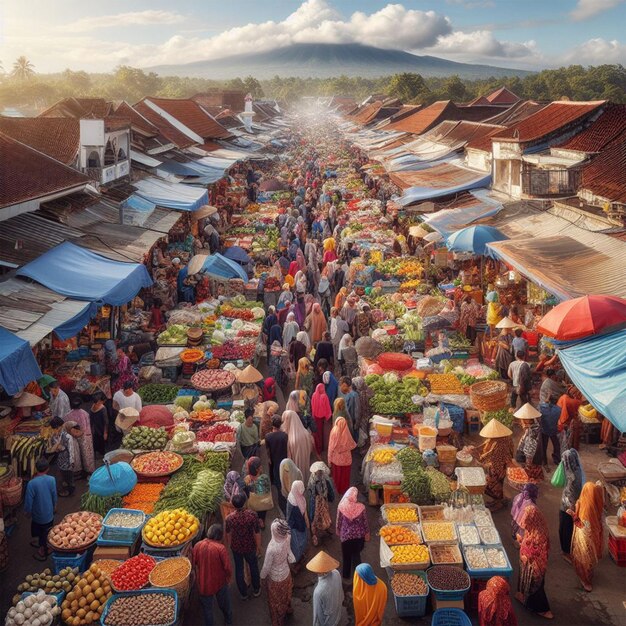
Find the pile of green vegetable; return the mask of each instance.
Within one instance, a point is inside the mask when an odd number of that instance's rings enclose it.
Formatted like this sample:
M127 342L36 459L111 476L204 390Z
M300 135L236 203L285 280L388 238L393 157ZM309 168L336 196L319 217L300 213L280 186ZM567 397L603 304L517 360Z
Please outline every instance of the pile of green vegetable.
M406 446L396 454L396 458L400 463L402 467L402 471L406 474L423 468L423 458L421 452L415 448L408 446Z
M145 426L136 426L131 428L128 434L123 437L122 444L123 448L129 450L162 450L164 449L168 439L165 428L153 428Z
M172 324L164 331L157 336L157 345L187 345L187 332L189 328L187 325L181 324Z
M418 378L409 376L399 380L397 375L390 373L382 375L371 374L365 377L365 382L375 394L370 399L370 407L373 412L385 415L415 412L416 406L411 397L417 395L425 396L429 393Z
M430 484L430 491L433 499L436 504L447 502L451 494L450 483L443 473L432 467L428 467L425 471L426 477Z
M81 497L80 504L81 510L95 513L105 517L111 508L123 508L123 499L121 495L105 496L99 496L87 491Z
M488 424L492 419L496 419L503 424L509 428L513 426L514 419L513 414L509 412L508 408L503 408L496 410L492 411L488 411L481 414L481 420L484 425Z
M432 497L430 482L424 470L418 467L412 471L404 473L403 479L401 485L402 491L408 495L412 503L422 505L427 505L431 503Z
M140 387L137 392L141 398L144 405L149 404L171 404L176 398L180 389L178 386L170 384L151 383Z
M216 471L209 469L204 469L199 472L192 484L185 508L191 513L200 519L207 512L214 512L218 508L223 496L224 476Z

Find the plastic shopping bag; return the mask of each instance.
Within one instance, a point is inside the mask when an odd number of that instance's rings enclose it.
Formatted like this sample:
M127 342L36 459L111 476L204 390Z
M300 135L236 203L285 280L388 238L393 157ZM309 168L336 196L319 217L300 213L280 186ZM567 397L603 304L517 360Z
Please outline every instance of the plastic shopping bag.
M552 486L559 488L563 488L566 484L566 480L565 471L563 466L563 462L560 462L555 471L552 477L551 482Z

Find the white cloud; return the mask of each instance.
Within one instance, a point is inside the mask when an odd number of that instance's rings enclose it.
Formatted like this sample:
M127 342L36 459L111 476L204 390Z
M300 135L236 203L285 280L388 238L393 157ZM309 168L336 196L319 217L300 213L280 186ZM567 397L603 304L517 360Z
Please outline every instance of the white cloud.
M563 57L562 61L565 65L570 63L589 65L612 64L626 64L626 44L620 42L616 40L606 40L602 38L593 38L569 50Z
M129 12L117 14L88 17L71 22L62 28L68 32L86 32L102 28L132 26L135 25L151 25L174 24L179 23L185 20L184 16L176 12L157 10L147 10L136 12Z
M428 50L434 54L453 55L459 55L465 58L493 59L494 58L523 59L536 56L537 52L535 41L521 43L497 40L491 31L485 30L471 32L464 32L456 31L447 35L440 37L436 44Z
M460 6L467 9L484 8L493 8L496 6L494 0L445 0L448 4Z
M571 18L575 21L583 21L603 12L611 9L624 2L624 0L579 0L576 6L570 14Z

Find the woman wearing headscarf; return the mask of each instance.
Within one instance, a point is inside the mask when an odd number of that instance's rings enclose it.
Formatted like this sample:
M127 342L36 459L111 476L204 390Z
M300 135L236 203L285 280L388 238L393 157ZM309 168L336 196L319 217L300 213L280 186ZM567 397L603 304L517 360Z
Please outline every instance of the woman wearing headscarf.
M339 389L339 384L336 378L333 373L329 369L322 374L322 379L330 404L334 406L334 402L338 395Z
M299 269L294 278L294 283L295 289L297 294L302 294L302 295L306 293L307 284L307 280L305 272Z
M493 499L485 505L493 510L498 510L507 502L504 498L503 487L507 466L512 461L514 453L512 437L512 431L496 419L492 419L481 431L480 435L486 439L479 460L487 469L485 494Z
M283 347L286 349L288 349L292 340L295 339L297 335L300 330L300 328L295 319L295 313L291 310L287 315L285 324L282 331Z
M351 426L349 416L347 410L345 399L342 397L337 397L334 402L332 409L332 421L333 427L336 423L337 419L341 417L341 418L345 419L349 427Z
M308 397L311 397L313 388L313 372L310 360L307 357L303 357L298 360L295 384L296 389L300 389L306 392Z
M294 310L296 321L300 327L303 327L306 319L306 303L304 298L302 295L298 295L294 306Z
M287 500L286 517L291 533L291 549L297 563L303 558L306 551L308 542L307 535L307 530L310 526L306 508L305 487L303 481L297 480L292 483L290 492Z
M329 504L334 501L335 495L332 483L330 479L330 471L324 462L318 461L311 465L307 491L308 503L308 512L311 523L311 532L313 545L317 546L319 542L319 535L324 532L332 533L332 522Z
M375 393L366 385L364 377L359 377L352 378L352 385L358 395L359 409L359 419L355 429L358 429L359 437L358 444L361 452L369 446L369 421L371 416L370 399Z
M293 295L290 288L289 284L285 283L282 286L282 290L280 294L276 305L278 309L281 309L293 302Z
M332 307L330 314L330 334L334 349L334 356L336 360L339 358L339 348L342 338L349 333L348 323L339 316L339 311L336 307Z
M479 626L517 626L517 620L510 597L510 586L507 580L500 576L495 576L489 579L484 590L479 593L478 600L478 606Z
M268 372L270 376L275 382L276 385L281 386L283 385L284 378L283 361L283 350L281 342L276 340L271 344L270 348L268 364Z
M295 261L299 270L304 272L307 266L307 262L304 254L300 248L299 247L296 251L296 257Z
M364 563L357 566L354 574L353 583L353 599L355 619L355 626L381 626L386 605L388 592L385 583L376 576L370 564Z
M513 337L510 328L503 328L497 339L497 349L495 361L495 369L499 372L502 379L507 380L509 379L508 372L509 366L514 359L511 348Z
M276 382L273 377L269 377L264 380L262 390L262 396L263 402L275 402L276 396Z
M291 459L287 458L281 462L279 469L280 486L279 497L279 505L284 515L286 510L287 498L291 490L292 483L298 480L302 480L302 473Z
M292 260L289 266L288 274L294 278L300 269L298 262L296 260Z
M262 463L260 458L256 456L252 456L245 461L243 469L243 479L249 495L254 493L258 496L265 496L271 492L271 485L269 475L262 473ZM267 510L257 511L259 519L260 527L264 530Z
M346 321L350 328L352 328L355 319L358 311L357 306L357 299L356 295L353 291L348 297L340 312L341 317Z
M338 506L337 512L336 531L342 546L342 575L345 580L349 580L355 567L361 563L360 554L364 547L365 542L370 540L370 531L364 504L358 502L358 491L356 487L350 487L344 495Z
M327 330L327 324L326 319L322 311L319 303L315 302L313 305L312 310L305 320L304 327L307 330L312 346L322 339L323 335Z
M345 334L340 341L338 349L338 356L342 371L346 376L351 377L354 372L358 370L358 355L354 346L352 338L350 334Z
M312 424L312 420L309 414L309 404L308 397L305 391L301 389L294 389L289 395L285 408L286 411L293 411L297 413L304 427L314 432L315 428Z
M338 417L330 433L328 449L328 461L331 465L332 477L337 489L338 493L342 494L347 491L350 484L350 474L352 463L352 450L357 446L350 432L347 421L344 417Z
M272 419L278 410L279 406L274 400L268 400L260 403L255 406L255 417L260 418L259 431L260 440L264 440L267 434L272 431Z
M362 337L369 337L370 331L375 327L370 308L368 304L364 304L360 311L356 314L354 322L354 335L355 339Z
M602 518L604 505L604 498L603 487L596 483L586 482L583 487L579 498L573 511L571 509L567 512L573 517L574 525L571 547L571 556L575 571L581 582L586 592L592 592L593 569L602 556L603 546L603 522Z
M518 587L516 598L527 608L548 619L552 619L553 615L544 589L550 544L548 527L544 516L537 506L528 506L519 524L524 531L520 544L520 569Z
M332 416L332 412L329 399L325 389L325 385L321 383L316 386L315 391L311 397L311 413L316 425L316 429L314 435L315 447L318 455L322 454L324 447L324 428L325 424Z
M287 614L293 613L291 602L293 585L290 564L295 562L296 560L291 548L291 532L288 523L284 520L276 518L271 524L271 533L272 537L266 549L263 566L260 573L261 580L266 582L268 604L272 626L283 626Z
M317 250L314 241L307 241L304 248L304 255L307 266L318 266L317 254Z
M582 487L584 482L584 475L579 456L576 450L572 448L564 451L561 456L566 479L566 483L563 489L559 513L559 535L561 548L564 559L571 563L571 557L570 557L572 538L574 530L574 521L571 515L566 512L569 510L574 510L577 502L581 494Z
M283 414L283 421L282 430L288 434L288 453L289 457L295 464L302 474L304 482L308 482L308 476L310 464L310 458L313 447L313 441L311 433L304 427L297 413L293 411L285 411Z
M520 525L521 520L528 506L536 506L539 490L537 485L533 483L526 483L520 493L513 498L511 510L511 526L512 536L514 540L519 542L519 538L523 537L524 531Z
M241 494L248 496L248 488L238 472L232 470L227 473L223 488L224 501L231 503L234 495Z
M65 422L72 422L76 423L82 435L77 440L80 453L80 462L83 472L87 474L93 473L95 469L95 460L90 418L88 413L82 407L82 399L78 396L73 396L70 400L70 406L72 410L63 417Z
M268 315L265 317L262 328L262 334L266 337L267 355L267 359L269 359L270 349L271 344L270 337L270 331L272 327L278 323L278 319L276 315L274 306L270 306L268 309Z
M348 291L346 287L341 287L337 293L334 303L334 306L340 313L346 301L348 295Z

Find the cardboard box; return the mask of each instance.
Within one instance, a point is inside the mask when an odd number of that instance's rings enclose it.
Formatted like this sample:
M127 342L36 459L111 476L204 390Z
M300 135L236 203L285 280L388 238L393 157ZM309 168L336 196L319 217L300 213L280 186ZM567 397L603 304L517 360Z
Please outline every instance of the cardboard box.
M432 592L431 596L433 611L438 609L445 608L456 608L464 610L464 600L452 601L438 600Z

